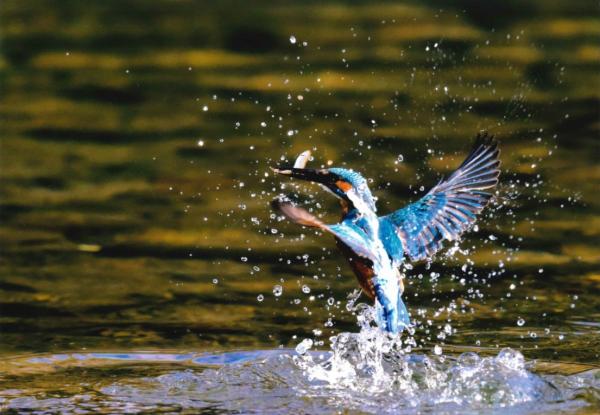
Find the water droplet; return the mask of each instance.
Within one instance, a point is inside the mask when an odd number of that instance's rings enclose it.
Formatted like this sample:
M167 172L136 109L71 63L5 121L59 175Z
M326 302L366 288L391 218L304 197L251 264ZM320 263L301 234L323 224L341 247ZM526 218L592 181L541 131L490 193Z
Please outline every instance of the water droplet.
M260 293L257 297L257 301L260 302L262 302L264 300L264 296L261 294Z
M525 365L525 358L520 352L513 350L509 348L506 348L501 350L496 359L497 362L508 368L512 370L523 370Z
M439 356L441 355L443 351L441 346L437 345L435 345L434 350L433 348L434 354Z
M213 284L218 284L218 282L219 282L217 278L214 278L212 281Z
M302 288L302 292L306 294L310 293L311 291L310 287L306 286L308 285L303 285Z
M521 318L520 317L517 321L517 325L520 327L524 325L525 324L525 320Z
M312 346L314 342L310 339L305 339L297 345L295 349L298 354L302 355L306 353Z
M209 109L207 105L204 105L202 109L204 112L208 111L208 109Z
M277 297L281 296L283 292L283 287L280 285L275 285L273 288L273 294Z
M203 140L199 140L197 143L197 144L199 147L203 147L205 143L204 142Z
M289 38L289 40L291 44L295 44L297 41L296 37L293 35L292 34Z

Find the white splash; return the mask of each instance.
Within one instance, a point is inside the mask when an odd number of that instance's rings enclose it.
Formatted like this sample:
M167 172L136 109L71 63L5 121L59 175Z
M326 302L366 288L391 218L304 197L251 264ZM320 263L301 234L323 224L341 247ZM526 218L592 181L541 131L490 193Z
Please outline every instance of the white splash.
M385 406L387 412L395 409L419 406L423 408L433 405L441 405L446 409L468 407L472 409L499 408L536 402L540 400L560 399L560 394L539 376L528 370L523 355L519 352L508 348L500 351L497 356L483 357L473 352L464 353L457 357L445 356L438 345L430 356L413 353L414 341L409 332L399 336L393 336L377 328L374 322L374 308L360 303L356 308L360 331L356 333L343 333L331 338L331 350L324 356L315 352L307 353L305 340L299 345L303 352L293 357L293 361L302 371L308 382L319 388L325 388L334 395L352 396L352 400Z

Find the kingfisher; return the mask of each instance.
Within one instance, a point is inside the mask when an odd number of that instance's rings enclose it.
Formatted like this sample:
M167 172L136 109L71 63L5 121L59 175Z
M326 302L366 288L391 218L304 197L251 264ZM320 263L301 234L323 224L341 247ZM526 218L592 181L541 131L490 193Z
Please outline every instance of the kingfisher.
M377 324L383 330L395 335L411 325L408 311L402 299L404 284L400 266L409 261L431 260L435 253L442 249L444 241L458 241L462 234L473 226L477 218L493 196L493 189L498 183L500 162L498 145L492 136L482 132L477 135L470 153L458 168L448 178L443 178L420 199L402 208L384 216L378 216L375 200L364 177L354 170L336 167L321 169L305 168L311 152L306 151L298 157L293 167L271 169L276 173L319 184L339 199L342 210L342 217L339 223L329 225L284 197L279 197L272 201L273 208L293 222L303 226L317 228L333 235L339 249L346 258L357 279L362 290L375 304L375 316Z

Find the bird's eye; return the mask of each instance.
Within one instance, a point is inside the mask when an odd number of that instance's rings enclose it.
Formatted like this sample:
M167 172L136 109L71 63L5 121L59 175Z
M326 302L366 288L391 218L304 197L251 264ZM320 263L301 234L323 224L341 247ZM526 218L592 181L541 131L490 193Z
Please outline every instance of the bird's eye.
M338 180L337 182L336 180L336 186L341 190L344 192L348 192L351 188L352 190L352 186L351 184L347 182L342 180Z

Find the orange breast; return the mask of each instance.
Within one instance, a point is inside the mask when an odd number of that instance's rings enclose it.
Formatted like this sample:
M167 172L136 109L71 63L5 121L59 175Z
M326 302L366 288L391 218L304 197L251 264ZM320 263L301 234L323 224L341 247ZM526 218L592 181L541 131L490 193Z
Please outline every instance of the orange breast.
M357 278L362 290L370 299L375 300L375 292L371 280L374 275L372 263L370 260L358 256L346 245L343 242L336 238L336 240L338 247L342 252L348 261Z

